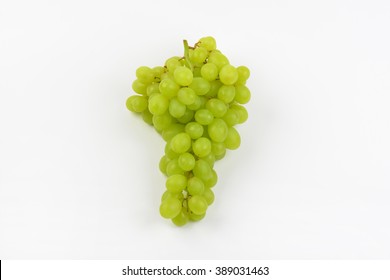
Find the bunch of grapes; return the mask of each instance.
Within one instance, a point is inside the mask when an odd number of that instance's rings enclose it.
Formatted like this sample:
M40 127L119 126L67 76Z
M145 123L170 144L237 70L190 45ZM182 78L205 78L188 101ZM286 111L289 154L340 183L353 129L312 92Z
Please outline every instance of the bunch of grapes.
M160 213L162 217L169 219L177 226L185 225L189 221L198 221L204 218L207 208L214 202L214 194L212 188L216 185L218 177L214 167L214 162L225 157L226 149L235 150L240 146L241 138L234 125L245 123L248 117L247 111L242 105L250 101L251 93L245 84L250 75L249 69L244 66L233 67L226 56L216 48L216 40L212 37L203 37L191 48L184 39L184 57L172 57L166 60L164 67L160 66L152 68L141 66L136 71L136 79L131 86L138 95L129 96L126 102L126 106L130 111L141 114L144 121L153 126L166 142L165 149L165 154L161 159L159 165L161 172L167 176L166 189L162 196L160 208Z

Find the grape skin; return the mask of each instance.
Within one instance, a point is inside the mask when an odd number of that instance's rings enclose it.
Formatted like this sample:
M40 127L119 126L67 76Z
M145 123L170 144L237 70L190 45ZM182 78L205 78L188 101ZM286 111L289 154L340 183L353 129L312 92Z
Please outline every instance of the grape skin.
M203 219L209 206L214 203L214 193L211 189L217 184L218 176L214 168L215 162L223 158L229 150L236 150L241 145L241 138L235 126L246 122L248 118L248 112L243 105L249 102L252 94L246 84L250 76L250 70L245 66L234 67L225 55L217 47L215 39L209 35L200 39L193 48L189 47L185 40L185 48L184 57L176 56L168 58L162 66L149 67L141 66L136 69L136 78L132 84L132 88L137 95L130 96L126 101L126 106L129 111L139 114L146 123L152 125L166 142L164 153L159 162L159 169L167 177L166 184L166 190L162 196L159 210L162 217L170 220L177 226L183 226L190 221L199 221Z

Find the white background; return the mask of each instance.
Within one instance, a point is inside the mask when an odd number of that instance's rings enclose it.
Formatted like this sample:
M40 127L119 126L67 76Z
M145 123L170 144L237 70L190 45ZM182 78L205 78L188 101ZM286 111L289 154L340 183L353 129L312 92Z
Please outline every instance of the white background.
M390 2L384 1L142 1L2 1L0 5L0 258L17 259L112 259L323 259L375 259L390 258L390 132L390 36ZM247 108L250 115L248 122L238 128L242 138L242 146L215 165L220 179L215 189L216 199L203 221L179 229L159 217L158 208L165 181L158 169L158 162L163 153L164 143L155 131L125 109L125 99L132 94L131 85L137 67L162 65L167 57L183 54L182 39L188 39L192 44L205 35L215 36L220 50L226 54L233 65L247 65L251 70L250 87L253 97Z

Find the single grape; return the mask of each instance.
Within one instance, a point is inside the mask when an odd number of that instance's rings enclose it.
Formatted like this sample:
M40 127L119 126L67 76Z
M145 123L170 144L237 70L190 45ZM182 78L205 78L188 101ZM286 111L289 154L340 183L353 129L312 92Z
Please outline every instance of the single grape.
M210 137L210 139L214 141L215 142L223 142L226 140L228 133L228 127L226 123L221 119L214 119L210 124L208 127L208 133Z
M168 198L176 198L180 200L181 201L183 201L184 197L182 193L173 193L167 190L163 193L163 194L161 198L161 202L167 199Z
M155 76L153 70L150 68L146 66L142 66L136 69L136 76L138 80L145 84L149 84L149 83L153 82Z
M202 195L205 199L206 200L208 205L211 205L214 201L215 196L214 195L213 191L209 188L205 188L203 193Z
M160 206L160 213L162 217L169 219L171 219L175 217L179 214L182 209L182 204L180 200L176 198L170 197L172 198L168 198L163 201L162 202Z
M211 144L210 140L204 137L202 137L198 139L192 144L193 153L199 157L204 157L208 155L211 151Z
M205 48L206 50L211 51L215 50L216 48L216 41L213 37L209 36L205 37L204 37L199 40L198 45Z
M244 85L237 85L236 88L235 101L241 104L245 104L248 103L251 97L251 94L249 89Z
M152 69L153 73L155 78L158 78L160 80L162 75L165 73L165 68L161 66L157 66L153 68Z
M178 66L174 71L174 79L176 83L182 86L186 86L190 85L193 80L193 75L192 71L184 66Z
M189 216L186 210L183 208L180 212L176 217L172 218L172 222L177 226L184 226L189 220Z
M222 83L226 85L232 85L237 81L238 77L238 73L236 69L236 68L231 65L226 65L222 67L219 73L219 77Z
M215 155L211 152L206 156L204 157L199 158L207 162L210 166L211 167L213 167L216 159Z
M250 70L245 66L239 66L238 68L237 66L238 78L237 82L241 84L245 84L245 83L248 79L250 75Z
M164 155L160 160L159 164L159 168L162 173L165 174L166 174L166 169L168 164L170 160L167 156Z
M207 98L212 98L217 97L218 92L220 88L223 84L219 81L221 80L215 80L211 82L210 83L210 88L209 92L205 95Z
M244 107L240 105L234 104L231 106L231 110L235 111L238 117L238 119L237 123L241 124L245 122L248 118L248 113L245 107Z
M192 120L194 116L194 111L191 110L187 107L185 112L184 115L177 119L180 123L185 124L186 124Z
M216 185L218 178L216 171L213 169L212 168L210 175L206 178L204 180L205 187L210 188L214 187Z
M229 103L233 101L235 96L235 88L234 86L230 86L224 85L220 87L218 91L218 98L222 101L226 103Z
M186 106L182 103L176 98L172 98L169 104L169 112L173 117L178 118L182 117L185 114L186 110Z
M196 161L195 166L193 170L193 174L197 177L203 180L204 180L212 176L211 174L212 170L209 164L205 161L201 159L200 159Z
M167 128L172 122L172 116L167 112L161 115L154 115L153 118L153 124L157 131L161 131Z
M187 105L187 108L193 111L195 111L199 109L202 105L202 98L200 96L196 96L194 103L193 103L189 105Z
M197 139L203 135L203 132L204 130L202 125L196 122L189 122L185 127L185 132L193 139Z
M142 117L145 122L150 125L153 125L153 121L152 120L153 116L148 109L147 107L142 113Z
M166 174L169 176L177 174L181 174L182 175L184 174L184 170L180 168L179 164L178 163L178 159L176 158L171 160L170 160L167 165L166 170Z
M201 76L206 80L211 81L215 80L218 76L219 70L218 72L218 68L215 64L211 63L205 63L201 68Z
M229 108L226 113L222 118L228 126L233 126L239 123L239 116L237 111L231 108Z
M181 64L179 60L181 58L177 57L172 57L168 59L167 59L165 63L165 65L169 72L174 72L176 68L181 66Z
M177 94L177 97L180 102L186 105L190 105L194 103L197 97L197 96L194 90L193 89L184 87L179 90Z
M199 195L203 194L204 190L204 184L202 180L195 176L188 179L187 187L187 191L188 191L190 195Z
M148 85L146 91L146 95L150 97L152 94L156 93L160 93L159 87L159 83L153 83Z
M197 215L201 215L205 213L208 207L208 204L205 198L199 195L193 195L188 201L188 206L191 211L195 214Z
M195 120L202 125L207 125L211 123L213 121L214 117L213 115L209 110L205 109L199 109L195 114Z
M146 110L148 105L148 101L146 97L137 95L133 95L128 98L126 102L126 106L130 111L140 113Z
M167 142L169 141L177 134L184 131L184 125L182 124L172 123L172 124L162 131L162 135L163 139Z
M229 127L228 130L228 134L226 139L224 142L225 145L227 149L234 150L238 148L240 146L241 140L240 136L236 129L233 127Z
M159 90L163 96L164 95L166 98L170 99L177 95L177 93L180 87L171 79L169 78L165 78L167 79L163 79L159 85Z
M147 91L147 86L149 86L145 84L140 81L141 80L136 79L132 84L132 88L134 91L135 92L142 95L146 95Z
M223 117L227 110L228 109L225 103L219 99L213 98L206 103L206 108L213 114L215 118L219 118Z
M184 171L189 171L193 169L195 165L195 160L194 156L190 153L183 153L185 154L181 154L178 159L178 163L181 169L186 170Z
M169 102L163 95L159 94L149 99L149 103L148 107L150 112L154 115L160 115L164 114L167 110L169 105Z
M205 217L206 213L205 213L201 215L197 215L194 213L190 212L189 217L191 221L199 221L203 219Z
M195 77L194 79L193 77L192 83L188 86L198 95L203 95L207 94L211 87L210 82L205 79L201 77Z
M216 157L218 160L218 157L225 154L226 150L225 144L223 143L216 142L212 142L212 152Z
M209 56L208 61L210 63L212 63L216 65L219 70L221 70L223 66L228 65L229 63L229 61L226 56L221 53L216 51L212 51Z
M175 153L171 148L170 143L170 141L168 141L165 146L164 151L166 156L170 159L174 159L179 157L179 154Z
M166 182L166 186L167 190L173 193L179 193L183 191L186 187L187 183L187 178L183 175L179 174L175 174L170 176L169 176Z
M179 133L173 137L170 143L171 147L171 149L175 152L179 154L185 153L191 146L191 139L189 135L187 133L183 132L181 133Z
M195 48L192 53L192 56L190 52L190 59L196 64L202 64L206 59L208 55L208 50L204 47L200 47L202 46Z

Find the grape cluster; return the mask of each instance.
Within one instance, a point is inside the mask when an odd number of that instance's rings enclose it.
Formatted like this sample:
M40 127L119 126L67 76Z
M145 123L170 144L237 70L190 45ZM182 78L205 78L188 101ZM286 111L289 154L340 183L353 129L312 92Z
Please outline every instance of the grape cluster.
M126 106L130 111L141 114L144 121L153 126L166 142L165 149L165 154L161 159L159 165L161 172L167 176L166 189L162 196L160 208L160 213L162 217L169 219L177 226L185 225L189 221L199 221L204 217L207 209L214 201L214 195L212 188L216 185L218 177L213 167L216 160L222 159L225 155L226 149L233 150L240 146L241 138L234 125L245 123L248 117L247 110L241 105L247 103L251 96L250 90L245 85L250 73L249 69L244 66L233 67L226 56L216 49L216 40L212 37L203 37L191 48L184 39L184 57L172 57L166 60L164 67L160 66L152 68L141 66L136 71L136 79L131 86L138 95L129 96L126 102Z

